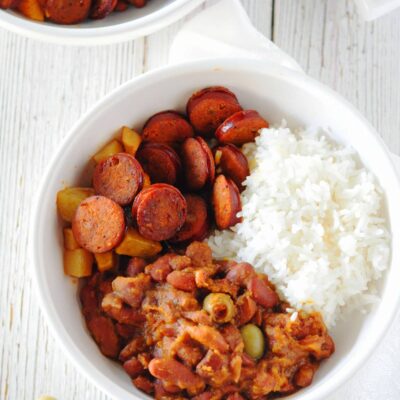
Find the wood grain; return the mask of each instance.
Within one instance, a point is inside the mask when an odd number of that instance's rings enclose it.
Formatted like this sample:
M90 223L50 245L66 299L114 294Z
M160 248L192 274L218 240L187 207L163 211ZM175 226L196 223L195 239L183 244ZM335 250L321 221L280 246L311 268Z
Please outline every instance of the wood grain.
M109 399L77 372L50 335L39 310L29 274L31 265L27 253L29 237L28 230L33 196L51 155L75 121L106 93L138 74L166 63L168 58L168 47L184 21L180 21L173 25L145 38L123 44L91 48L64 47L37 42L0 30L0 259L1 270L0 291L0 400L32 400L43 394L50 394L61 400L104 400ZM400 65L400 11L372 23L365 23L360 20L351 1L307 0L242 0L251 19L257 28L295 58L309 74L339 91L362 111L378 130L391 149L399 153L400 103L399 79ZM368 388L370 382L378 386L383 376L371 377L364 368L350 383ZM377 397L364 395L356 399L389 399L383 387ZM375 361L390 350L383 345L379 354L375 355ZM351 391L342 393L332 399L351 398ZM388 385L400 385L393 380ZM393 329L400 331L398 323Z
M274 37L275 43L295 58L308 74L325 83L340 93L360 110L378 131L393 152L400 154L400 113L396 111L400 106L399 80L400 76L400 9L382 18L372 22L364 22L358 15L354 1L286 0L275 0Z

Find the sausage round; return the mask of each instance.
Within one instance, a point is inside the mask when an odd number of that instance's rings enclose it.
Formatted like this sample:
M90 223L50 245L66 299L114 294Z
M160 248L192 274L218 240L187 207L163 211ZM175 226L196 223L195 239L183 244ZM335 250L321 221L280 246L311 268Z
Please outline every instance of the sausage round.
M219 142L224 143L231 143L239 146L249 142L253 142L258 133L261 128L268 128L269 125L267 121L261 117L257 111L253 110L243 110L245 111L240 111L232 115L223 122L218 128L215 133L215 135Z
M157 142L162 143L183 142L186 138L194 136L194 132L192 127L182 114L172 110L168 110L156 114L148 119L143 128L142 137L144 141Z
M96 193L109 198L121 205L126 205L132 202L137 192L142 188L144 176L142 168L136 159L132 156L126 153L118 153L97 164L93 177L93 185Z
M181 153L186 185L189 190L198 190L204 187L208 183L212 183L215 175L215 166L212 154L206 142L200 137L190 138L186 139L181 148Z
M218 147L216 151L221 153L219 164L222 174L223 174L233 180L240 190L244 189L243 188L242 183L250 173L249 168L248 162L246 156L234 145L230 144L226 144L226 145Z
M72 223L72 228L74 236L79 245L89 251L95 253L102 253L111 250L119 244L123 237L125 229L124 213L121 207L116 203L110 199L103 196L91 196L80 203L75 213Z
M216 179L213 188L212 201L216 223L218 229L226 229L241 221L241 218L237 217L237 213L241 211L241 203L239 191L235 183L231 180L223 175L219 175Z
M181 168L181 163L179 157L173 148L165 144L149 142L145 142L139 149L136 156L141 165L144 170L150 177L151 182L158 183L167 183L173 185L175 184L179 176Z
M185 199L178 189L170 185L164 184L153 184L144 190L136 197L132 207L132 215L136 220L139 232L145 238L157 241L166 240L172 238L181 228L185 222L187 207Z
M145 6L147 2L147 0L128 0L128 2L137 8L141 8Z
M117 4L117 0L95 0L90 12L90 18L95 19L102 19L104 18L113 11Z
M56 23L63 24L75 24L82 21L87 18L91 8L92 0L44 0L44 11L46 18Z
M211 185L214 182L215 178L215 163L213 155L207 143L204 139L200 137L196 137L196 139L200 145L204 152L207 158L208 174L208 181Z
M187 207L187 214L185 222L181 229L178 232L171 240L173 242L200 241L204 239L207 233L209 226L207 209L207 205L205 201L202 197L192 194L188 194L184 196L186 201Z
M234 93L223 87L217 86L206 88L195 93L191 96L187 104L187 114L191 123L197 132L203 136L208 137L212 136L219 125L228 117L242 109Z
M4 9L15 8L17 7L20 1L21 0L0 0L0 8Z

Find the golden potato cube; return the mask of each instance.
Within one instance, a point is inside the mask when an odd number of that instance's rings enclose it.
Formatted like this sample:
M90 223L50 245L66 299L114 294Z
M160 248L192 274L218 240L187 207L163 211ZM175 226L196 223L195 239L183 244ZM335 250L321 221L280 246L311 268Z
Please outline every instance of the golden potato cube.
M92 267L94 259L92 253L82 248L71 250L64 250L64 271L67 275L78 278L90 276L92 272Z
M143 188L144 188L151 185L151 181L149 175L146 173L142 174L144 175L143 184Z
M136 229L130 227L127 231L123 240L119 246L115 250L117 254L125 255L130 256L145 257L151 257L157 254L162 250L162 246L159 242L147 239L141 236Z
M117 255L112 251L107 251L109 252L101 253L95 253L94 255L97 265L99 271L102 272L109 270L117 266Z
M140 134L133 130L129 128L124 126L121 130L121 134L122 142L126 152L134 156L140 145L142 140Z
M71 222L77 208L82 201L87 198L95 194L94 190L91 188L74 187L70 187L62 190L57 193L57 205L58 211L62 218L66 221Z
M99 151L93 156L94 162L98 163L116 154L124 151L122 144L117 140L115 140L117 139L113 140L107 144Z
M74 236L71 228L65 228L63 229L64 241L64 248L67 250L74 250L80 248L80 246L76 240Z
M214 160L215 158L215 164L218 165L219 165L222 155L222 152L219 150L218 149L215 153Z
M39 0L21 0L19 3L17 8L22 14L30 19L38 21L44 21L44 13L40 5Z

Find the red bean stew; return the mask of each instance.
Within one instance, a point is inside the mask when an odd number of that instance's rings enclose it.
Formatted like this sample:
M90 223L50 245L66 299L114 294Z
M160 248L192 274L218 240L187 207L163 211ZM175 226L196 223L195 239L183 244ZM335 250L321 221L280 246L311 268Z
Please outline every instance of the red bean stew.
M84 280L80 294L82 309L88 329L104 355L120 362L136 387L158 399L225 399L229 400L271 398L291 393L310 384L321 360L330 356L334 350L334 344L319 313L289 312L291 306L280 299L266 275L256 273L250 264L213 260L210 248L202 242L214 228L227 229L240 222L241 200L239 195L249 171L248 161L239 146L254 140L260 128L268 127L268 122L253 110L243 110L234 94L224 87L210 87L193 94L187 104L187 116L171 110L156 113L145 123L141 134L127 127L122 128L118 138L108 143L94 157L93 188L71 187L57 192L57 205L60 216L69 225L64 228L64 273Z
M54 23L66 25L79 23L87 19L102 19L114 12L122 12L127 10L131 5L137 8L145 7L147 0L0 0L0 8L7 9L12 9L17 11L26 17L33 20L40 21L48 20Z

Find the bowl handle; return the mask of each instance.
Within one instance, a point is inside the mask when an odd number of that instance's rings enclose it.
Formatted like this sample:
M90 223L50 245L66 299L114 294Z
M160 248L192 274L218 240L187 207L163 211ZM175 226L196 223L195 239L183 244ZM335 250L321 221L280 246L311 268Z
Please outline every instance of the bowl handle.
M217 0L187 22L178 33L173 42L170 51L169 63L176 63L207 58L226 57L235 57L259 59L269 61L294 70L303 72L301 68L294 60L258 31L253 26L239 0Z

